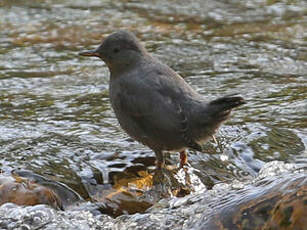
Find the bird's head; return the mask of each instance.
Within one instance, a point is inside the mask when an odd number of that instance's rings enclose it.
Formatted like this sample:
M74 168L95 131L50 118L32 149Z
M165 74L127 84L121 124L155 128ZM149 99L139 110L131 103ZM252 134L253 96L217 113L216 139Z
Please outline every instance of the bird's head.
M140 43L136 37L131 32L125 31L120 31L112 34L102 41L101 45L97 48L93 50L85 51L78 54L85 56L91 56L98 57L104 61L110 69L111 73L117 71L125 69L130 67L137 63L146 53L145 49Z

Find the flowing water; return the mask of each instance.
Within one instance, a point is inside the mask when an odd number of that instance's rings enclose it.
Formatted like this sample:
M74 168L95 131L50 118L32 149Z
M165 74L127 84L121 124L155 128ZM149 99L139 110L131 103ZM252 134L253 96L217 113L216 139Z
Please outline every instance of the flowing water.
M79 51L97 47L102 38L115 31L122 29L133 31L152 54L173 68L200 93L210 99L233 93L239 93L247 100L247 104L235 110L230 120L221 128L216 136L218 143L208 142L203 153L190 151L189 161L199 177L208 188L217 183L234 180L248 180L255 177L264 163L275 160L306 165L307 149L307 4L305 0L249 0L245 1L227 0L168 1L162 0L150 1L60 0L27 1L1 0L0 8L0 170L6 174L15 169L28 170L62 183L75 190L85 199L95 194L96 190L112 184L119 178L136 176L138 172L153 169L155 160L153 152L146 147L132 140L121 130L112 110L108 97L109 72L104 63L97 59L89 59L78 56ZM168 157L168 164L178 164L179 155L175 154Z

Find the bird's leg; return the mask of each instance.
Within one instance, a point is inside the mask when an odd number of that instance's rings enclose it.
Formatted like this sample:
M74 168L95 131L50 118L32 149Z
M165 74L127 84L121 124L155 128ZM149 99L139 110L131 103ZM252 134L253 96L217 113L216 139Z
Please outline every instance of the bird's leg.
M181 168L185 167L183 166L187 164L187 155L186 150L184 150L180 152L180 168Z
M165 161L164 156L162 151L158 150L159 151L155 151L156 159L156 168L159 169L164 168L165 166Z

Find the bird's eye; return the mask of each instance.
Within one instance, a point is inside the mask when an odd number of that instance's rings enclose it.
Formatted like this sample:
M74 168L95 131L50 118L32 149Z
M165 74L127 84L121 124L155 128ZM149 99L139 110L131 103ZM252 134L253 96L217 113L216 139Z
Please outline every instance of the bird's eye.
M113 51L114 53L118 53L119 52L119 48L114 48Z

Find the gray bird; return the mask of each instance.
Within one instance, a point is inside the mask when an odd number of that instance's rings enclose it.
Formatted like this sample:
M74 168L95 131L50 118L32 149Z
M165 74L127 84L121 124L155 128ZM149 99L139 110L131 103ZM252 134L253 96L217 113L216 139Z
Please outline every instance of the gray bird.
M213 138L216 131L223 121L227 120L232 109L246 103L242 97L234 95L222 97L212 101L206 101L204 97L191 88L187 82L172 69L149 54L132 33L125 31L120 31L114 33L107 37L97 49L79 53L83 56L93 56L98 57L104 61L110 70L110 86L109 91L111 104L121 127L133 138L152 149L155 153L157 161L156 163L158 169L163 167L165 163L163 151L176 151L180 152L180 166L183 167L187 162L186 148L202 151L201 144L205 143L208 139Z

